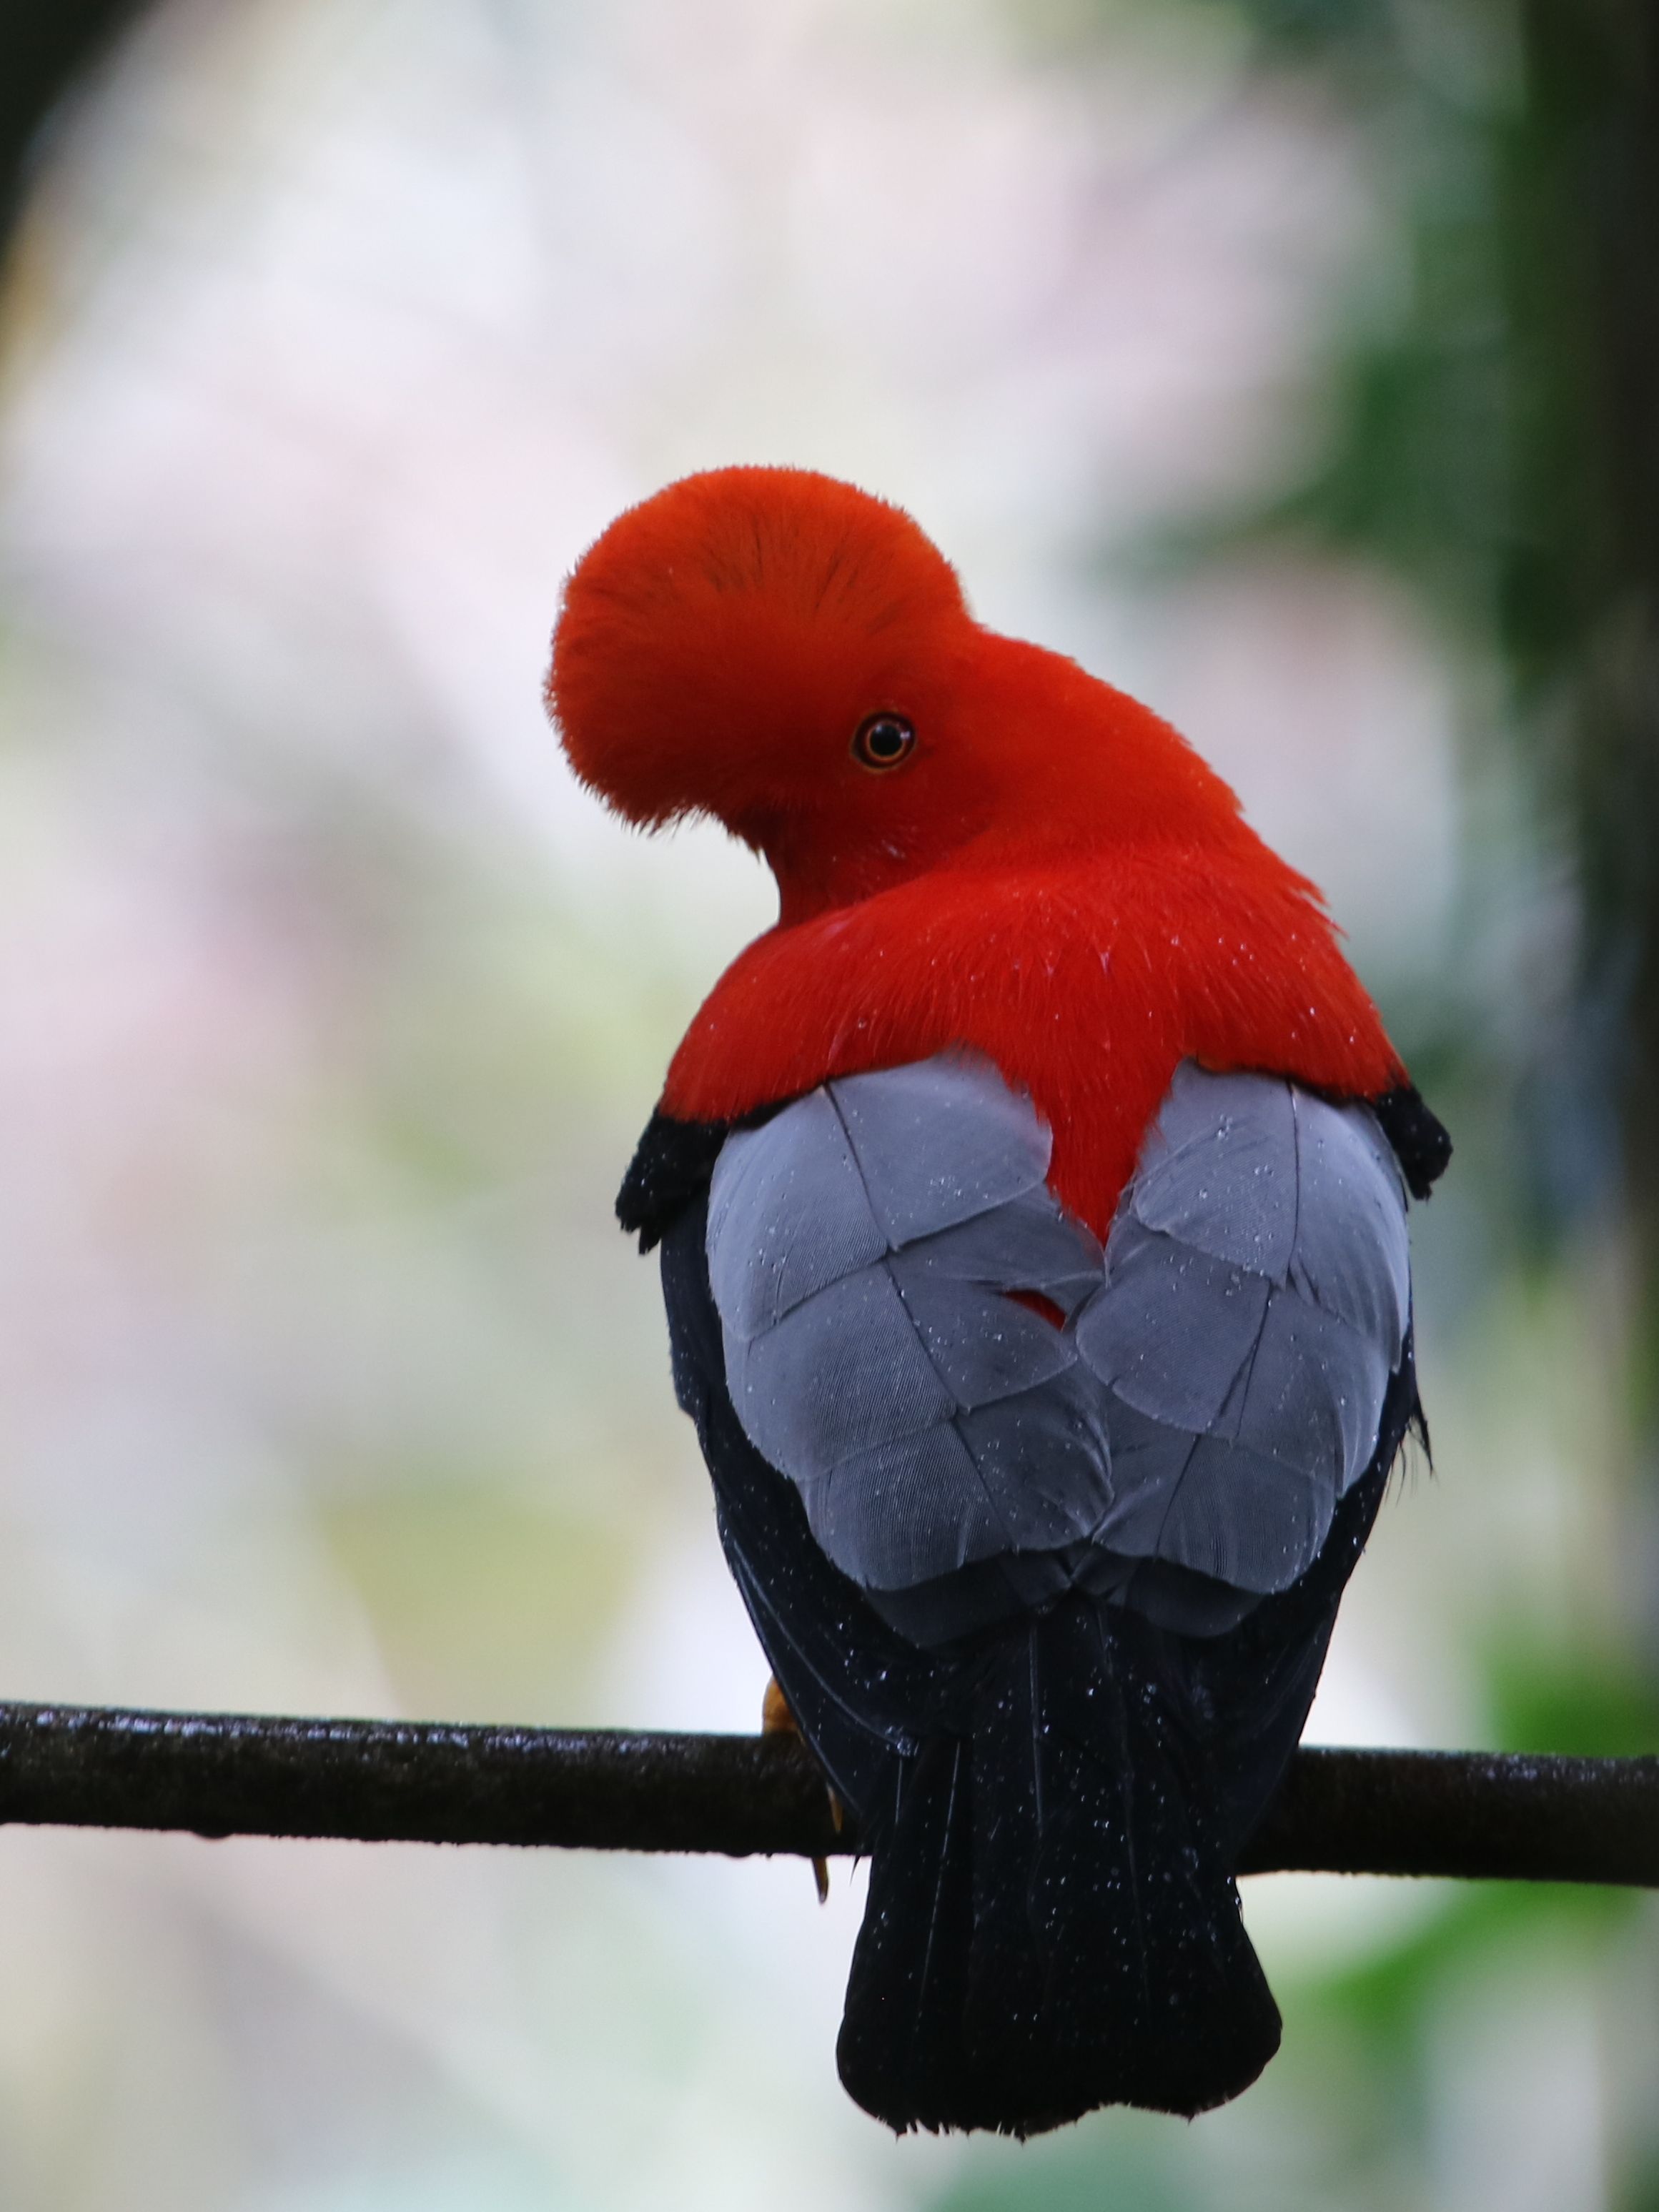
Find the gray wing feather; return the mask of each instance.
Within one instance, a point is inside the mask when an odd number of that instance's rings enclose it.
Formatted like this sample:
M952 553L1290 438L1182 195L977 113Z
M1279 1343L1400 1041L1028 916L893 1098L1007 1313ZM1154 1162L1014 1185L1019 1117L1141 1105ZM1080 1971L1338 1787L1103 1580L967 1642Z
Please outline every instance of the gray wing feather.
M1293 1265L1294 1285L1305 1296L1359 1331L1397 1350L1410 1316L1411 1292L1405 1191L1398 1167L1372 1115L1362 1107L1338 1108L1304 1097L1297 1101L1302 1133L1299 1152L1302 1190L1301 1229Z
M1249 1372L1237 1395L1237 1414L1219 1433L1263 1456L1305 1469L1329 1485L1334 1498L1343 1494L1370 1462L1392 1365L1382 1346L1291 1289L1270 1291L1263 1325Z
M986 1063L966 1056L946 1055L830 1085L876 1216L894 1249L984 1212L1044 1182L1051 1153L1051 1136L1027 1099L1013 1092Z
M1101 1285L1104 1258L1098 1243L1082 1224L1066 1216L1045 1187L1039 1186L907 1249L896 1263L908 1282L927 1277L994 1287L1038 1285L1067 1316Z
M1148 1139L1127 1200L1130 1214L1148 1229L1163 1232L1190 1249L1281 1283L1285 1279L1297 1233L1297 1194L1294 1169L1293 1095L1289 1086L1249 1075L1210 1075L1187 1061L1179 1068Z
M708 1243L713 1295L726 1327L746 1339L757 1337L814 1292L884 1254L888 1244L871 1207L853 1151L828 1093L820 1090L790 1107L794 1140L784 1147L770 1138L769 1128L734 1133L722 1147L711 1193Z
M969 1561L1007 1549L1002 1515L986 1492L969 1446L949 1420L933 1425L902 1443L848 1456L821 1480L800 1483L801 1492L814 1534L828 1555L866 1587L902 1588L957 1571Z
M1219 1425L1260 1340L1273 1285L1265 1279L1167 1237L1148 1232L1132 1215L1121 1218L1109 1246L1109 1289L1095 1297L1079 1319L1078 1348L1088 1365L1125 1403L1176 1426L1202 1433Z
M1264 1593L1285 1588L1303 1573L1316 1555L1328 1529L1333 1510L1331 1489L1316 1476L1282 1461L1269 1460L1210 1436L1194 1439L1183 1478L1170 1505L1154 1556L1243 1590Z
M1006 1518L1018 1534L1008 1550L1038 1551L1097 1537L1111 1498L1107 1476L1110 1450L1105 1407L1092 1378L1075 1363L1062 1374L1026 1392L973 1408L959 1416L957 1426L969 1444L988 1494L1003 1501Z
M834 1563L867 1588L902 1588L994 1555L1037 1551L1088 1536L1109 1503L1107 1443L1099 1386L1079 1367L1073 1339L1004 1295L1010 1289L1036 1290L1069 1313L1100 1286L1103 1259L1096 1239L1066 1216L1043 1185L1051 1140L1033 1108L985 1063L954 1055L907 1068L838 1080L726 1145L714 1170L708 1233L710 1280L724 1333L728 1383L738 1417L757 1449L799 1485L815 1535Z
M1261 1595L1289 1586L1316 1557L1339 1499L1370 1461L1389 1377L1399 1364L1410 1307L1404 1188L1367 1110L1333 1105L1274 1078L1206 1075L1189 1064L1179 1072L1108 1242L1106 1284L1079 1316L1076 1334L1082 1360L1109 1389L1114 1504L1101 1536L1115 1550L1180 1565Z
M1116 1504L1099 1532L1102 1543L1116 1554L1176 1565L1253 1594L1284 1587L1304 1570L1293 1564L1310 1547L1316 1553L1330 1521L1316 1477L1215 1437L1164 1425L1120 1405L1112 1411L1111 1436Z
M982 1406L1051 1380L1076 1364L1076 1350L1060 1330L987 1285L951 1280L915 1264L917 1247L892 1258L887 1271L896 1285L904 1309L957 1411Z
M770 1329L747 1342L729 1328L726 1336L728 1381L738 1417L751 1441L772 1463L797 1479L823 1475L851 1455L897 1442L951 1417L957 1408L885 1267L878 1264L858 1268L804 1301Z
M1403 1185L1378 1127L1365 1109L1334 1106L1276 1079L1178 1070L1104 1252L1046 1189L1050 1136L1033 1109L985 1061L954 1055L832 1083L726 1143L714 1173L707 1249L733 1401L750 1441L799 1487L814 1533L831 1559L926 1641L960 1632L999 1603L1036 1603L1077 1584L1199 1633L1216 1633L1263 1593L1288 1586L1317 1555L1339 1498L1369 1462L1411 1310ZM1063 1331L1012 1301L1012 1290L1040 1291L1068 1320Z

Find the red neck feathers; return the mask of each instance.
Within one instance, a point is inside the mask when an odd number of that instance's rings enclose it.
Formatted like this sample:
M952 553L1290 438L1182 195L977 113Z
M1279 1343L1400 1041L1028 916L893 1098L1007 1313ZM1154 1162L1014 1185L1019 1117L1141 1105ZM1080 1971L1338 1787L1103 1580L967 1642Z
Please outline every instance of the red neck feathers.
M1341 955L1316 891L1248 830L1229 787L1157 716L1064 659L983 630L967 612L952 571L907 516L846 486L798 471L737 469L685 480L612 525L574 574L556 635L549 694L577 772L633 819L653 824L708 811L766 856L780 884L781 921L730 967L695 1020L670 1066L663 1108L687 1120L732 1120L825 1080L960 1046L982 1052L1033 1099L1054 1133L1053 1188L1101 1235L1177 1063L1277 1072L1338 1096L1375 1097L1406 1079L1373 1006ZM909 735L896 760L882 761L862 741L873 715Z
M1180 1060L1282 1073L1340 1097L1375 1097L1406 1079L1374 1006L1336 946L1329 922L1287 868L1245 866L1238 858L1176 848L1027 868L949 869L763 936L731 965L698 1013L673 1060L663 1097L664 1110L687 1120L726 1120L812 1088L828 1077L901 1063L959 1044L981 1051L1033 1100L1055 1134L1051 1182L1060 1200L1103 1237L1147 1127Z

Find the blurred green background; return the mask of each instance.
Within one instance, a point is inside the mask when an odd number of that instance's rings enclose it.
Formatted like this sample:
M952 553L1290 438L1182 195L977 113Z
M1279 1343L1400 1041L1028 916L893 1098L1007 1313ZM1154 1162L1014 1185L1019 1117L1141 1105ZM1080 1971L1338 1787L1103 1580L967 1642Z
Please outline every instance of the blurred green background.
M1433 1464L1408 1467L1350 1595L1310 1732L1323 1740L1624 1753L1657 1747L1659 1002L1654 972L1659 696L1659 33L1632 0L210 0L0 10L0 154L21 152L0 336L0 1688L8 1697L613 1724L751 1727L766 1671L721 1566L694 1443L672 1407L654 1279L613 1230L610 1200L676 1037L720 966L772 913L761 872L702 830L646 845L574 790L538 713L538 685L562 574L617 508L685 470L741 459L820 465L906 501L957 562L983 618L1071 652L1170 714L1237 785L1257 825L1320 880L1458 1157L1413 1231ZM862 1883L842 1871L822 1912L805 1869L6 1831L0 1838L0 2206L21 2212L455 2212L856 2205L909 2212L1648 2211L1659 2205L1659 1917L1638 1895L1274 1877L1247 1884L1246 1910L1286 2013L1284 2054L1241 2104L1190 2126L1116 2113L1037 2145L889 2141L840 2095L832 2040Z

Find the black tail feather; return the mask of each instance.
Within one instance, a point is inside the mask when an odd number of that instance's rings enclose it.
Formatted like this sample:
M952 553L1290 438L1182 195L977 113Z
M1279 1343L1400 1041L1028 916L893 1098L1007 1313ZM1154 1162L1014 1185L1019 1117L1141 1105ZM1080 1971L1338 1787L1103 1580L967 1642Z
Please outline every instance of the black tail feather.
M963 1844L974 1832L972 1746L967 1741L933 1737L905 1767L892 1826L872 1860L867 1906L852 1963L837 2057L843 2082L858 2103L896 2128L952 2124L932 2118L959 2103L969 2071L964 2036L974 1910L972 1853Z
M866 1919L855 1954L838 2055L843 2084L865 2108L896 2128L994 2128L1024 2136L1060 2124L1103 2104L1123 2102L1189 2115L1228 2100L1254 2080L1279 2046L1279 2016L1243 1927L1220 1817L1206 1817L1215 1792L1188 1769L1188 1735L1169 1708L1133 1618L1081 1601L1062 1606L988 1649L955 1733L934 1737L909 1768L890 1825L876 1843Z

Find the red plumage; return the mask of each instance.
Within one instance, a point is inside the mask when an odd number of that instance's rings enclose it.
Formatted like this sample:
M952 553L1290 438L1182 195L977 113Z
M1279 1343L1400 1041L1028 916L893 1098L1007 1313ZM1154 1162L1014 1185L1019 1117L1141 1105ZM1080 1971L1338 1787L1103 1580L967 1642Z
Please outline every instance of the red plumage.
M907 515L846 485L800 471L736 468L685 479L623 516L602 536L571 578L556 636L548 695L577 774L631 819L653 825L706 811L766 856L781 886L780 922L732 963L692 1024L667 1076L663 1110L683 1120L726 1121L838 1076L925 1057L952 1043L979 1048L1031 1097L1055 1134L1051 1183L1063 1203L1103 1235L1148 1122L1181 1060L1279 1073L1339 1097L1376 1097L1407 1080L1376 1009L1342 955L1319 894L1244 824L1233 793L1168 724L1066 659L986 630L969 615L953 571ZM914 753L886 773L860 765L848 747L872 712L901 715L915 731Z

